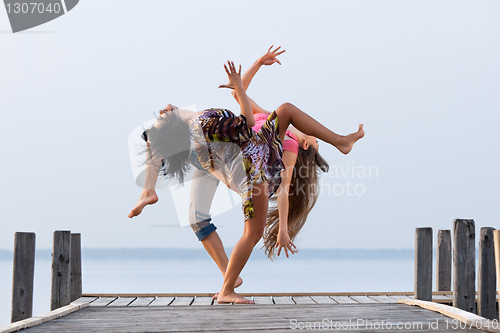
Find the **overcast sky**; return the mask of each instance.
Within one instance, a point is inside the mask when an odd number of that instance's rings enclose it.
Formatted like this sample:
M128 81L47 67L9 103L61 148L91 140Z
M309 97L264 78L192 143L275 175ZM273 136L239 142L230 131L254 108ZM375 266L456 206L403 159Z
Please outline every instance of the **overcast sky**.
M413 248L415 227L430 226L435 230L452 228L453 218L474 218L478 235L480 226L500 227L500 160L499 153L500 63L500 2L496 1L178 1L84 0L63 17L22 33L12 34L6 12L0 8L0 139L2 143L0 249L13 249L14 231L36 231L38 248L51 248L53 230L63 229L82 233L82 247L201 247L190 228L180 228L170 191L159 190L160 201L132 220L126 218L140 192L132 175L127 142L129 133L169 103L180 106L194 104L199 110L218 106L240 111L228 90L216 89L227 80L222 64L230 58L245 69L272 45L282 45L288 51L280 57L283 65L261 68L247 93L266 109L272 110L284 102L292 102L339 134L355 131L359 122L365 124L366 135L346 157L325 143L320 143L320 151L332 168L322 179L323 191L295 245L300 248ZM213 219L225 244L231 246L239 239L244 224L239 202L233 209Z

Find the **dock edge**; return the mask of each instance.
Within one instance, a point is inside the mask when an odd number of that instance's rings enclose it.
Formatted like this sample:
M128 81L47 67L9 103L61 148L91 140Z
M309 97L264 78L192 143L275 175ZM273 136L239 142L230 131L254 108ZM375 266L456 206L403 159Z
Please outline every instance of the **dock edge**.
M82 298L76 300L70 304L47 313L29 318L24 320L18 321L2 327L0 327L0 333L5 333L16 332L20 330L38 325L64 316L89 306L89 305L95 298L82 297Z
M500 329L496 329L491 327L490 320L475 314L450 306L433 302L427 301L418 300L410 299L398 299L398 303L400 303L414 306L418 306L422 308L440 313L454 319L456 319L464 323L468 326L476 328L483 331L495 333L500 333Z

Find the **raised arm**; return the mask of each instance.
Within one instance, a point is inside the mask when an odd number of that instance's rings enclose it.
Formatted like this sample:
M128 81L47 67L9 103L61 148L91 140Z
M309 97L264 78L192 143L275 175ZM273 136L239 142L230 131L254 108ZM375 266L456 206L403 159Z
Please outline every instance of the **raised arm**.
M246 92L254 76L263 64L264 65L268 66L276 63L281 64L277 57L286 51L284 50L280 51L281 45L272 51L273 45L272 45L267 52L267 53L262 56L248 68L242 76L242 83ZM250 99L253 114L254 113L264 113L269 114L270 112L266 110L261 107L254 101ZM232 91L232 94L238 102L235 91Z
M283 248L287 258L289 257L288 252L289 250L292 254L296 252L295 246L290 239L288 232L288 223L289 201L289 190L295 164L297 159L297 155L290 151L285 150L282 156L282 160L285 166L285 170L281 174L281 183L277 192L279 219L279 229L276 242L277 254L279 256ZM292 195L296 195L296 193L292 193Z
M220 85L219 88L228 88L233 90L235 94L235 98L240 106L241 112L246 118L247 122L247 126L250 128L255 125L255 121L252 110L251 104L249 99L242 84L241 77L241 64L237 72L233 62L228 61L227 67L225 63L224 65L225 70L228 76L229 81L228 84Z
M247 90L254 76L263 64L264 65L268 66L276 63L281 64L281 62L276 58L287 50L283 50L279 51L281 47L281 45L272 51L273 45L268 49L267 53L262 56L248 68L245 72L242 77L242 81L245 91Z

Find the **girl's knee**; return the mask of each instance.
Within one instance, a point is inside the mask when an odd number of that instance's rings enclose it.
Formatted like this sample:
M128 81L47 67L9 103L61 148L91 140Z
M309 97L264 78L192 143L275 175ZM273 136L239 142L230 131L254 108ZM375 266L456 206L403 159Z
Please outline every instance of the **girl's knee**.
M276 110L277 113L284 113L288 112L294 107L295 107L294 105L288 102L281 104Z
M245 236L250 242L254 243L254 245L258 243L263 236L264 232L264 227L260 228L254 228L245 232Z

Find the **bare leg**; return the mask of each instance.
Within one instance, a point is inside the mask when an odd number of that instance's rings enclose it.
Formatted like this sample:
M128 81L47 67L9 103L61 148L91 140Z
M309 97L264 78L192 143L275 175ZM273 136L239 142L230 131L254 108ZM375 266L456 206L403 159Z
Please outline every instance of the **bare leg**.
M194 171L190 192L189 215L188 219L193 230L199 236L205 236L200 241L208 253L219 268L224 277L228 263L228 258L221 240L216 230L206 236L198 233L204 228L209 226L210 220L210 211L215 194L219 184L215 173L209 174L208 172L196 169ZM235 288L241 285L243 281L241 278L238 278L235 284ZM219 169L218 174L223 181L227 180Z
M229 261L226 253L224 249L223 244L217 232L215 231L201 241L203 245L207 252L218 266L223 276L225 275ZM244 282L239 275L234 285L234 289L238 287Z
M264 183L253 185L253 201L255 216L245 222L243 235L233 249L229 261L224 279L224 283L217 299L218 303L239 303L254 304L254 302L243 297L235 293L234 289L234 285L240 273L244 267L253 250L254 247L262 237L264 230L267 216L268 196L268 183Z
M363 124L360 124L357 132L344 136L336 134L327 128L310 116L292 104L288 103L284 103L277 108L276 112L278 116L278 122L280 130L280 137L283 141L287 127L291 124L302 132L308 135L314 136L336 147L342 154L347 154L351 151L353 144L364 136Z
M149 163L146 167L146 171L145 182L144 187L135 207L131 211L128 216L130 218L134 217L140 214L146 205L155 204L158 200L155 190L156 183L160 167ZM150 156L151 154L148 142L148 149L146 153L147 155L147 159L151 160Z

